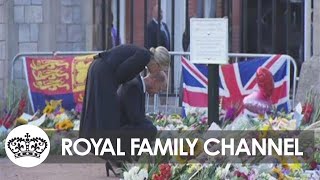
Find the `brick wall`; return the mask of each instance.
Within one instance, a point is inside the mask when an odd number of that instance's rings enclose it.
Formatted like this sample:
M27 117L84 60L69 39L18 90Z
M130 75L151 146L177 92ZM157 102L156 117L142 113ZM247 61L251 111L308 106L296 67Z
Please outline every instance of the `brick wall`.
M241 18L242 14L241 3L243 3L240 0L236 1L232 1L232 23L232 27L229 28L232 28L232 32L231 51L234 53L240 53L241 49L241 26L242 28L241 22Z
M141 46L144 46L144 1L140 0L138 1L134 1L134 22L133 27L134 35L133 40L134 44ZM126 22L126 42L130 43L130 37L131 25L130 21L131 11L130 6L131 8L131 2L132 1L128 0L125 2L127 3L126 10L127 15ZM197 11L197 1L195 0L188 0L189 6L189 16L196 15ZM149 23L152 19L152 9L158 2L158 0L151 0L149 1L148 2L148 12L147 22ZM167 3L171 3L169 0ZM171 10L172 9L168 10L171 11ZM166 13L165 16L167 15Z
M195 0L188 0L189 6L189 16L192 16L195 15L193 16L197 15L197 1Z
M228 5L233 7L232 8L231 17L229 17L231 34L231 40L229 45L230 47L230 51L235 53L239 53L241 50L241 26L242 28L241 22L242 8L241 10L242 4L241 6L242 2L241 0L236 0L238 1L230 1L232 2ZM225 13L224 11L224 5L225 1L221 0L217 0L216 3L216 17L221 17L228 16L226 11Z
M216 17L223 17L224 15L224 11L223 0L216 0Z

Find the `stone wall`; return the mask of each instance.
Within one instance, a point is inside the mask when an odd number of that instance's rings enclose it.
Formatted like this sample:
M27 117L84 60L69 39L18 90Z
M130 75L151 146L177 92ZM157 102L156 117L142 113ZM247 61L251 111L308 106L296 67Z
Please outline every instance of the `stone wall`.
M6 86L8 76L7 69L8 60L7 59L7 28L6 30L7 24L7 14L5 0L0 0L0 97L1 99L4 95L4 93Z
M82 16L83 16L81 8L81 1L77 0L60 0L61 3L58 4L58 9L61 11L59 19L57 23L56 30L56 42L57 44L56 49L59 50L69 51L73 50L78 51L82 51L86 49L85 36L86 35L85 30L85 25L83 25L82 20Z
M306 93L311 90L315 91L319 96L320 94L320 75L318 71L319 71L320 65L320 40L319 36L320 32L320 1L318 0L314 0L314 7L313 11L314 15L313 24L313 34L312 38L313 46L313 57L309 60L304 62L301 69L298 86L296 97L296 104L299 102L304 102L307 97L306 98ZM319 105L319 102L315 104Z
M70 51L84 51L97 50L93 39L96 35L96 26L94 25L93 2L99 0L0 0L0 97L5 96L11 72L11 63L14 56L19 53L35 52ZM15 83L19 88L23 85L25 85L24 72L22 61L18 61L14 67Z
M56 50L71 51L82 51L87 49L86 38L86 34L87 26L92 24L92 11L90 5L94 0L54 0L56 1L48 0L14 0L13 8L14 10L14 18L13 22L18 25L19 32L19 36L18 40L19 44L19 52L39 51L52 51Z

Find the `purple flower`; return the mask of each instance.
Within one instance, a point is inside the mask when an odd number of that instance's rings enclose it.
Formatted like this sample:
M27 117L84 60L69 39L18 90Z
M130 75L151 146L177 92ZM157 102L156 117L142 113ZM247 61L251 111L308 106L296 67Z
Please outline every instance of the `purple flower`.
M290 173L290 169L283 168L282 171L283 174L285 175L289 175Z
M251 170L248 175L248 180L255 180L256 179L255 175L256 177L256 172L253 170Z
M161 119L165 116L163 114L159 113L158 114L156 118L157 119Z
M208 117L202 117L200 123L203 124L207 124L208 120Z
M225 117L226 120L233 120L236 112L236 110L233 106L232 108L227 109Z
M77 113L81 113L83 105L82 103L78 103L75 108L75 110Z

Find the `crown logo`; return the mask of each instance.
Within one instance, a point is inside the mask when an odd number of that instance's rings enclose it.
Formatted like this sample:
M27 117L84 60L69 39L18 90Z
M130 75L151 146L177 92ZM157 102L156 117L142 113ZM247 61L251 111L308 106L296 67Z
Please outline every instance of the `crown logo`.
M25 138L19 137L15 137L9 140L7 146L8 144L8 147L11 151L14 154L15 158L28 157L26 156L40 158L41 154L47 149L48 145L47 141L42 138L38 137L29 138L31 137L29 133L25 133L27 134L23 137Z

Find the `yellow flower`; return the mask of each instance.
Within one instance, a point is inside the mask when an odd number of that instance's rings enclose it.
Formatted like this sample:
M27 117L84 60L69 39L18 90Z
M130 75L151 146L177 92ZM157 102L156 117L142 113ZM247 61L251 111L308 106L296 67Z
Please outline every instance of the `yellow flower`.
M46 106L43 111L43 114L50 114L54 112L57 108L61 106L62 102L62 100L51 100L48 102L49 101L44 102L46 103Z
M294 163L288 163L288 159L284 157L285 158L278 157L277 159L280 161L283 168L291 170L292 172L299 171L302 167L301 163L299 163L298 159L295 157L292 158L293 162Z
M58 107L62 105L62 100L50 100L49 104L55 109Z
M181 119L181 116L178 114L174 114L169 117L172 119Z
M272 172L274 173L278 176L278 180L285 180L285 177L280 168L276 167L274 168L273 168Z
M61 107L60 108L59 112L62 113L66 112L65 111L65 109Z
M264 114L259 114L258 117L259 120L263 121L265 119L264 116L265 118Z
M299 163L299 160L295 157L292 158L293 162L292 163L288 163L288 166L289 168L292 172L299 171L302 167L301 163Z
M266 124L264 125L259 129L262 131L267 131L271 129L271 128L270 124Z
M195 164L197 163L195 163L191 164L192 165L188 168L187 172L190 174L194 173L200 169L201 168L201 164L199 163Z
M64 120L62 121L57 123L55 127L57 128L55 129L66 131L72 129L74 126L73 122L71 120L67 119L68 120Z
M17 118L16 121L18 124L23 125L28 123L28 121L24 119L20 118Z
M54 112L54 110L53 106L52 106L48 104L48 106L47 104L43 111L43 114L50 114Z
M290 170L293 172L301 170L301 166L302 167L300 163L289 163L288 165Z
M263 125L260 129L260 131L262 131L259 136L259 139L262 139L267 137L268 131L272 129L270 125L271 124L267 124Z

